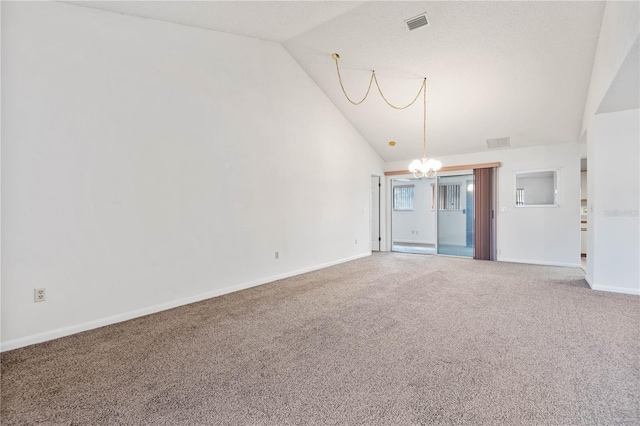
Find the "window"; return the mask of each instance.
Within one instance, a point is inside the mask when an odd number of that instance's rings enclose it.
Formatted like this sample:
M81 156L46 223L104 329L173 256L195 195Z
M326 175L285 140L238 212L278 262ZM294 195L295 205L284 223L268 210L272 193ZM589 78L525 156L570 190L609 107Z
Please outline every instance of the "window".
M557 192L558 184L558 170L539 170L541 171L521 172L515 172L515 185L516 189L515 196L515 203L516 207L538 206L558 206Z
M439 210L460 210L461 203L460 198L461 195L460 192L461 185L459 184L443 184L439 185L439 200L438 202Z
M402 186L397 186L393 188L393 206L394 210L399 211L407 211L414 210L414 185L404 185Z

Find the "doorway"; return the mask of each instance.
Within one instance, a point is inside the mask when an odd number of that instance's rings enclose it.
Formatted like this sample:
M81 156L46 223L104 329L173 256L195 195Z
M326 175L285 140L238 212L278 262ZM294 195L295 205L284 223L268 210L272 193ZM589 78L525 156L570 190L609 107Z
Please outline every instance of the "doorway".
M495 212L497 199L497 174L500 163L484 163L465 167L455 166L434 178L393 178L389 179L391 212L390 231L390 247L392 251L425 254L437 254L466 257L484 260L496 260L497 255L496 242L497 229ZM420 227L421 222L428 226Z
M582 158L580 165L581 187L580 196L581 200L580 217L581 243L580 255L582 269L586 272L587 254L588 225L587 220L588 213L587 206L587 158Z
M391 180L391 237L391 251L416 254L436 254L436 248L435 179L398 178Z

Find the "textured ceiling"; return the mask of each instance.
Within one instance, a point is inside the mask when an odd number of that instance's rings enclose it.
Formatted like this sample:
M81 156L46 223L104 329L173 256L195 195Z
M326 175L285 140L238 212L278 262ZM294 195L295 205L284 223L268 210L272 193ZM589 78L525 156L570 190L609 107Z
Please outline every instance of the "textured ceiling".
M64 1L70 3L106 10L118 13L176 23L271 41L282 42L325 22L357 6L361 2L355 1Z
M511 147L574 142L578 140L605 2L430 2L408 1L318 2L308 1L286 2L179 2L81 2L82 5L268 40L280 42L382 157L387 161L406 160L422 154L422 102L402 111L390 109L373 89L368 100L359 106L352 106L344 97L339 87L331 52L339 53L345 88L352 98L361 98L366 90L371 70L375 69L381 86L390 101L399 104L408 103L419 89L423 77L428 77L427 116L427 148L429 156L485 151L488 138L511 137ZM427 12L431 25L410 32L403 20ZM398 142L394 148L387 144L392 140Z

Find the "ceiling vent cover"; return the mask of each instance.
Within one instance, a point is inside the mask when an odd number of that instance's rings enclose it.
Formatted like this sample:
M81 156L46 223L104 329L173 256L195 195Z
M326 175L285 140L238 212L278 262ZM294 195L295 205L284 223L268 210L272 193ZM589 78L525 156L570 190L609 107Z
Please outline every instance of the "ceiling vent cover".
M499 138L489 139L487 141L487 145L489 149L494 149L509 148L510 146L510 138L508 137L501 137L503 138Z
M423 26L425 26L429 25L429 23L425 12L422 14L417 16L409 19L405 21L409 29L409 30L413 30Z

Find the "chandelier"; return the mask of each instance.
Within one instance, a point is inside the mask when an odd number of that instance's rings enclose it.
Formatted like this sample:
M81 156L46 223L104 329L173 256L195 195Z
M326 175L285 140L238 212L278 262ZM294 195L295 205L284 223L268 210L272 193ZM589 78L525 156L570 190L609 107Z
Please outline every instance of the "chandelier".
M404 106L397 106L390 103L383 93L379 84L374 70L372 71L370 81L366 92L363 98L358 101L354 101L348 96L343 84L340 72L338 61L340 58L339 54L333 52L332 57L336 64L336 68L341 89L347 100L354 105L359 105L365 101L369 94L371 87L374 82L379 93L385 102L391 107L395 109L402 110L407 108L414 104L422 92L423 96L423 155L421 160L417 159L411 162L408 169L416 178L429 177L435 177L437 172L442 166L441 162L432 158L427 158L426 147L426 78L424 78L420 89L413 100L408 104Z

